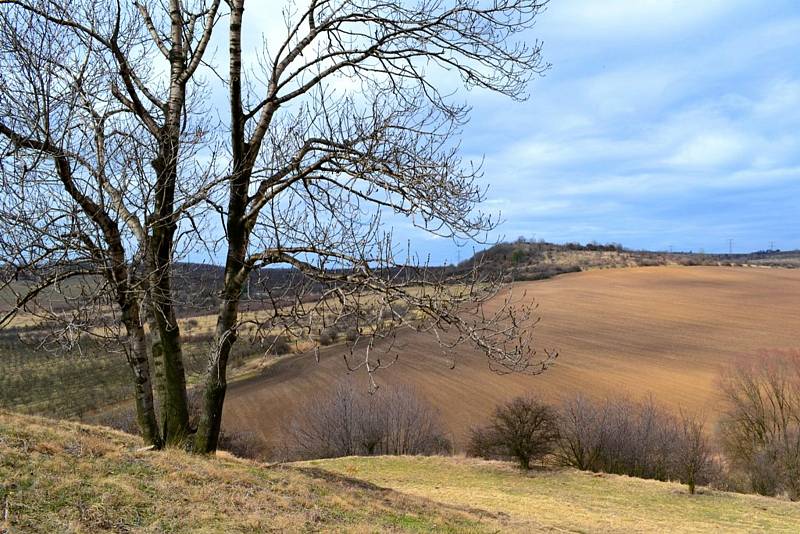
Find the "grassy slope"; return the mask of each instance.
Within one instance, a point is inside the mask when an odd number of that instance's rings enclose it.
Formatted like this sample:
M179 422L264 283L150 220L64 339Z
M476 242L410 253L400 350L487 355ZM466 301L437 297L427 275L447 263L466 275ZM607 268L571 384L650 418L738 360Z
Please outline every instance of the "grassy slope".
M452 506L491 511L492 519L504 523L504 530L529 532L534 530L592 532L764 532L800 532L800 504L762 497L707 490L692 497L681 485L612 475L594 474L572 470L550 471L533 471L526 476L507 464L460 458L382 457L351 457L331 460L310 461L307 465L366 480L371 483Z
M0 412L0 532L261 532L265 531L432 532L528 532L538 530L602 531L800 531L800 505L767 498L712 492L690 497L680 485L571 471L540 471L525 475L503 463L453 458L378 457L323 460L294 465L268 466L231 458L197 458L178 451L158 452L136 451L141 443L134 437L101 428Z
M425 499L407 496L344 477L289 466L271 467L232 458L197 458L177 450L160 453L136 451L142 444L134 437L106 429L0 412L0 532L210 532L325 531L375 532L398 531L482 531L489 527L475 514L433 504ZM4 508L9 518L3 521Z

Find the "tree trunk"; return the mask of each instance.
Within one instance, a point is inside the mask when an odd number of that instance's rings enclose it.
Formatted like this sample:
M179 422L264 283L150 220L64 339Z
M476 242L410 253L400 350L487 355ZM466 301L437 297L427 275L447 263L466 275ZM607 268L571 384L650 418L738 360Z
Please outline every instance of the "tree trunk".
M148 323L150 332L151 362L154 375L154 386L156 397L161 403L166 397L166 381L164 369L164 356L158 326L151 312L147 315L149 315ZM163 421L163 412L161 415Z
M162 435L165 444L174 445L181 445L185 443L189 433L189 417L188 402L180 336L180 332L172 305L165 305L163 299L160 304L154 304L155 320L157 330L152 347L154 360L159 359L162 368L158 370L163 374L162 383L158 385L160 395Z
M185 373L183 362L180 332L171 299L171 277L168 255L164 262L166 251L171 247L171 240L166 240L158 227L155 232L150 270L150 281L152 320L155 325L152 344L153 358L160 376L158 385L161 414L162 440L169 445L184 445L189 434L189 415ZM162 263L157 261L158 254L161 254ZM165 240L170 241L168 245L163 244Z
M123 309L123 319L128 335L128 344L127 359L133 375L137 420L144 442L160 449L162 442L155 413L153 391L147 352L146 336L143 327L139 321L138 314L135 304L128 304L127 309Z
M238 299L231 299L225 298L221 304L215 335L215 344L209 359L204 389L202 410L194 443L194 452L202 454L213 453L217 449L222 418L222 412L227 384L226 374L228 357L236 338L235 325L238 318Z
M174 210L174 201L180 155L180 134L186 94L185 83L182 79L185 68L186 51L183 44L183 19L179 0L169 0L171 46L169 53L170 71L169 96L166 104L164 125L158 136L158 156L150 163L156 172L155 211L151 220L152 234L149 250L150 289L154 319L157 326L158 340L153 346L154 356L161 355L163 362L163 380L161 404L163 441L169 445L184 445L190 432L188 402L180 333L175 313L171 285L174 237L177 226Z
M174 329L167 328L166 337L162 329L161 346L164 364L165 390L165 401L162 405L162 424L164 440L166 444L184 445L190 431L189 424L189 416L188 399L186 387L185 372L182 360L182 351L180 341L180 334L175 323Z
M195 440L194 451L198 453L210 453L216 451L221 426L222 412L226 389L226 367L231 348L236 338L236 323L238 319L238 308L244 281L249 274L245 261L248 246L249 232L245 220L250 174L253 163L244 140L245 133L241 94L241 34L244 0L233 0L231 4L231 12L229 22L229 43L230 57L229 61L232 153L233 176L230 182L230 195L228 203L227 235L228 249L224 274L224 288L217 321L214 346L210 355L207 369L202 411Z

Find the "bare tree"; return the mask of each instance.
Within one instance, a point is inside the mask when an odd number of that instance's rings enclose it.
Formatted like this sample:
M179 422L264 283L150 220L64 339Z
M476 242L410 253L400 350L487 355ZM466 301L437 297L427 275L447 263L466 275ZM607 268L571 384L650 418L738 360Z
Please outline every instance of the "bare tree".
M104 162L114 162L120 138L108 138L102 125L114 122L114 110L100 112L87 101L102 75L90 67L89 57L71 53L81 42L68 30L47 22L34 23L36 15L25 11L5 9L2 13L2 122L0 130L5 142L3 149L3 252L5 263L6 287L18 290L13 312L25 307L35 312L57 316L64 310L27 306L51 286L70 300L77 301L62 333L66 342L75 342L75 325L98 322L87 316L93 305L101 319L106 305L114 303L120 315L115 322L126 327L128 361L134 374L139 421L147 440L157 442L159 436L153 411L152 392L138 298L136 270L125 245L126 238L117 218L111 214L111 201L105 202L91 192L117 191ZM70 295L62 288L71 278L102 276L84 286L98 288L95 292ZM22 283L15 287L11 284L22 276ZM7 313L4 322L13 314Z
M91 319L81 322L66 316L65 329L95 334L97 323L125 324L124 343L134 370L137 395L149 429L142 434L153 444L182 442L188 435L188 414L180 334L176 320L171 267L177 253L175 235L179 224L207 193L209 173L198 167L197 151L204 146L203 124L187 98L187 91L202 89L193 79L207 47L220 2L191 6L176 0L169 3L167 34L158 33L146 2L118 3L110 8L104 2L9 1L0 2L3 31L3 117L0 131L7 144L4 161L5 214L16 214L3 251L8 274L17 280L21 272L37 280L21 289L13 310L42 311L41 292L84 270L104 280L95 284L93 300L98 304ZM144 326L149 319L153 359L160 371L161 429L155 429ZM157 73L162 65L167 75Z
M523 469L530 469L532 461L541 459L551 453L558 437L558 424L556 412L553 408L534 398L518 397L496 408L489 424L472 430L468 450L471 455L487 458L515 459Z
M723 372L720 381L720 387L726 403L724 415L720 422L720 435L723 449L735 467L748 474L753 491L771 495L784 491L794 500L800 499L800 395L800 350L774 350L764 352L757 356L739 360Z
M598 471L603 453L603 448L608 430L606 425L607 411L604 405L590 400L583 396L579 395L563 403L559 411L559 438L555 453L559 464L582 470Z
M695 494L697 484L708 482L714 464L709 440L705 430L705 424L701 419L682 413L680 419L678 439L674 456L675 472L688 487L690 494Z
M9 286L23 271L41 279L21 291L13 310L43 308L36 297L82 268L105 281L96 287L96 313L78 329L93 336L98 322L126 329L120 334L128 349L149 442L181 443L192 432L195 452L210 452L217 448L231 349L246 325L239 313L243 295L251 294L251 281L271 266L290 266L299 274L286 284L264 283L257 296L273 304L248 330L275 340L276 332L317 334L333 323L355 328L348 367L372 373L392 362L391 338L400 327L434 334L446 349L468 340L485 351L494 370L541 373L556 355L537 356L530 342L533 309L499 297L500 281L485 278L478 270L452 275L404 252L383 222L386 217L402 217L427 232L454 239L480 239L498 222L476 210L484 195L480 172L458 158L457 135L468 117L468 106L454 103L447 85L457 77L464 85L523 99L528 81L546 68L538 41L529 47L522 40L547 2L538 0L371 2L312 0L283 7L284 31L267 34L253 61L247 61L245 0L143 1L110 4L96 0L0 0L3 28L2 135L7 144L3 165L16 180L3 183L15 196L5 211L20 213L26 232L10 232L5 254ZM189 425L181 340L175 309L174 266L186 251L200 247L210 257L225 255L217 322L204 383L202 413L196 430ZM158 371L156 388L162 400L161 429L156 429L146 352L148 347ZM215 60L209 43L226 39L227 70ZM227 96L230 110L215 118L215 97L221 89ZM48 209L55 198L60 200L63 218ZM43 234L39 222L49 214L55 219ZM392 312L400 303L412 312L403 315ZM215 30L227 22L227 37ZM149 344L144 323L151 321ZM49 239L46 251L36 248Z
M463 318L464 303L485 301L487 292L478 280L455 292L422 270L410 277L401 267L408 263L397 258L391 236L380 231L382 213L405 214L416 225L440 235L473 237L492 228L495 222L472 211L483 196L474 170L464 169L450 140L466 117L466 107L449 104L426 75L425 64L455 71L469 84L519 97L529 77L542 69L539 48L516 47L510 37L529 26L543 5L526 1L501 1L486 7L472 1L408 4L404 3L312 2L303 7L291 5L284 10L287 37L264 55L262 64L247 75L241 60L244 0L232 1L229 23L231 164L224 218L227 248L225 283L216 334L217 344L209 359L205 407L195 442L197 450L213 450L221 418L227 359L238 328L238 309L243 284L252 270L275 264L290 264L325 288L317 304L318 316L353 319L359 332L372 321L362 302L376 296L383 307L398 301L408 302L428 319L423 325L400 321L437 332L444 326L458 326L459 335L480 344L497 364L528 369L526 350L504 344L518 335L517 323L496 328L487 320L478 327ZM371 373L382 364L369 360L373 341L369 341L361 366ZM287 322L309 316L310 310L294 305ZM336 91L336 80L351 83L356 92Z

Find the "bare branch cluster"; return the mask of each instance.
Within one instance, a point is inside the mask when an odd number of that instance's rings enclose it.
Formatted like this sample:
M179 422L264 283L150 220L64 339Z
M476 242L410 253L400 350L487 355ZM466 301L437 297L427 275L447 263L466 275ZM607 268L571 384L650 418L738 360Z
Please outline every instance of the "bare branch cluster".
M460 160L457 138L470 109L456 102L459 87L493 91L515 99L525 98L528 81L545 70L540 43L525 44L525 35L547 3L539 0L445 0L395 1L316 0L284 6L285 31L268 34L254 56L247 49L245 0L102 2L98 0L0 0L0 165L2 180L0 249L4 285L13 296L1 321L6 324L21 311L62 321L66 338L85 335L115 339L124 346L136 388L138 416L146 440L179 444L193 435L195 451L208 452L217 447L230 351L246 325L265 338L277 339L275 329L317 336L331 324L347 324L365 357L347 356L348 366L372 373L390 362L374 358L376 342L405 327L432 334L448 349L469 341L485 351L494 370L541 373L556 355L537 356L529 341L535 310L499 293L500 282L482 276L477 268L467 274L433 268L397 243L387 225L400 219L439 237L460 240L482 239L499 221L478 211L485 192L480 168ZM209 261L225 257L216 294L217 322L209 349L202 412L197 428L189 424L178 309L183 305L176 266L191 254ZM263 284L271 267L288 267L298 274L287 284ZM258 319L239 314L244 297L265 301ZM224 66L214 58L217 42L228 51ZM154 389L160 399L160 414L155 415ZM223 93L229 110L216 105Z

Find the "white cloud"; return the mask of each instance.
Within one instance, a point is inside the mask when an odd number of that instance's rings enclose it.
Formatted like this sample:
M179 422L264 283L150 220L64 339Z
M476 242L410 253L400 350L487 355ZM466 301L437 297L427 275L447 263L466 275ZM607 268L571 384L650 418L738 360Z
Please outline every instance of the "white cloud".
M652 37L665 34L674 35L676 31L693 29L738 8L740 3L733 0L705 0L701 2L689 0L613 0L601 2L594 1L562 0L558 6L551 4L551 15L543 17L543 24L554 24L562 35L576 36L585 39L594 39L598 37L628 39L638 36Z
M665 160L666 164L678 167L699 168L714 168L744 162L746 152L750 148L749 144L753 141L735 132L711 132L697 135L682 144L677 153Z

